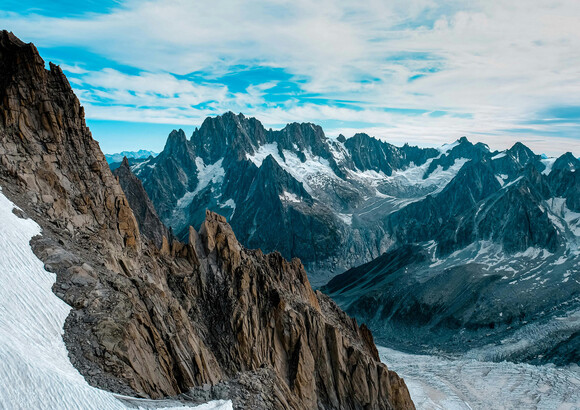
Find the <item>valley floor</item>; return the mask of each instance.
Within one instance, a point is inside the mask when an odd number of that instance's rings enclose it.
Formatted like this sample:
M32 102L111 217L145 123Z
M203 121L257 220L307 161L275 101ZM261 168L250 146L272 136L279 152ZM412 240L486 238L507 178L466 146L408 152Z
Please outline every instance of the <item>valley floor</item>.
M557 367L550 365L536 366L522 363L518 364L507 362L486 362L473 359L449 359L432 355L419 355L409 354L383 347L378 347L381 360L405 379L413 400L418 410L445 409L569 409L580 409L580 367L573 365L566 367Z

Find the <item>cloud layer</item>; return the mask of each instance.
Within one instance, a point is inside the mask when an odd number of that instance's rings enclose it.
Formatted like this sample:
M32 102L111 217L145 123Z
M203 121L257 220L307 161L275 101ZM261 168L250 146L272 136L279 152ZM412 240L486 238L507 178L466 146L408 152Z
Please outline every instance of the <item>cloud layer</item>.
M364 130L390 141L429 144L443 143L465 134L501 149L521 139L538 151L556 154L570 149L580 155L580 5L575 0L476 1L471 2L418 0L384 2L377 0L356 4L350 1L250 1L218 0L211 2L176 0L128 1L73 16L24 7L0 12L0 24L27 41L34 41L44 54L62 64L86 108L87 116L94 119L175 124L199 124L204 117L230 110L256 116L272 127L292 121L321 122L331 134Z

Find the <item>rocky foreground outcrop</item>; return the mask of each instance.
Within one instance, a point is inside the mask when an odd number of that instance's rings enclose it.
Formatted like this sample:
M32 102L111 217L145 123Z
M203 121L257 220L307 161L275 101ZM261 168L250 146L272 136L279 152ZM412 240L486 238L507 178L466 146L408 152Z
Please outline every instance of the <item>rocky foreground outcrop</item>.
M318 408L367 409L414 408L403 380L380 363L371 333L341 311L330 299L312 290L299 260L288 262L276 253L268 254L243 248L222 216L209 212L199 231L190 228L188 245L162 237L160 248L155 245L160 228L150 224L140 233L142 213L134 213L116 178L112 175L98 146L85 124L83 110L59 67L51 65L48 71L33 44L25 44L6 31L0 32L0 183L5 194L43 227L43 236L33 240L33 250L57 276L54 292L73 307L65 325L65 339L72 362L92 385L120 393L155 398L178 395L184 399L231 398L237 408Z

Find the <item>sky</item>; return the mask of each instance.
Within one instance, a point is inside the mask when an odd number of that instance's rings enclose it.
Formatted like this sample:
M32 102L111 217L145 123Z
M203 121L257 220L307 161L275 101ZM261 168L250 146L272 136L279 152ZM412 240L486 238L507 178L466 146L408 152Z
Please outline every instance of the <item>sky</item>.
M188 135L208 117L231 111L258 118L266 127L279 128L290 122L311 122L321 125L329 137L364 132L397 145L433 146L451 142L464 135L471 140L485 142L493 149L505 149L520 140L540 154L558 155L569 150L580 156L580 1L574 0L369 0L364 2L331 0L220 0L206 1L184 0L1 0L0 5L0 28L10 30L25 42L34 42L43 58L61 66L85 109L87 122L104 153L143 149L161 150L171 129L183 128Z

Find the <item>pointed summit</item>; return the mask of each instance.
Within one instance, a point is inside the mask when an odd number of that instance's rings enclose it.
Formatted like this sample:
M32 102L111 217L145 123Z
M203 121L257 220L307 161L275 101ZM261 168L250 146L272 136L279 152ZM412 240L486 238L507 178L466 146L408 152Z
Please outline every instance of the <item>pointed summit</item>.
M557 158L552 167L552 170L565 170L574 172L580 168L580 162L571 152L567 152L558 158Z
M489 152L489 147L485 144L478 142L475 145L468 140L467 137L463 136L454 143L450 147L440 158L433 160L422 178L426 178L431 175L440 165L444 171L450 168L458 159L466 159L474 161L480 160L482 158Z
M124 156L122 161L120 167L129 168L130 170L130 166L128 158L125 156Z
M195 161L195 155L192 149L191 144L188 140L183 129L178 130L173 130L169 135L166 142L165 148L156 160L161 160L164 158L171 158L180 161Z
M164 150L168 150L173 151L176 147L181 146L187 143L187 138L183 129L175 130L175 129L169 134Z
M265 130L262 124L254 118L247 118L241 113L237 115L230 111L220 116L206 118L199 129L194 132L190 141L197 156L203 159L205 164L212 164L222 158L228 153L238 158L245 157L246 153L253 153L255 148L266 143Z
M516 142L507 152L511 155L518 161L521 166L525 166L527 164L532 160L536 159L537 155L521 142Z
M3 74L0 77L0 82L5 83L8 81L13 80L18 76L40 76L44 74L44 62L40 56L35 46L31 43L24 43L11 32L4 30L0 32L0 72Z

